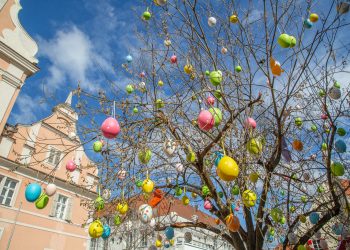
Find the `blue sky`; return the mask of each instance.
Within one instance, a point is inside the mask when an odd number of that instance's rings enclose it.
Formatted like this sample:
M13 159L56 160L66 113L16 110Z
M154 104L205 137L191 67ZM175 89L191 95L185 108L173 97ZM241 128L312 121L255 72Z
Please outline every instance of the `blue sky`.
M76 88L78 81L84 89L94 92L102 87L105 79L98 68L112 76L114 65L120 65L124 57L136 48L136 39L132 33L132 29L136 20L132 5L141 2L101 0L97 2L78 0L66 1L54 0L50 1L40 0L33 2L26 0L22 0L21 4L23 8L19 14L22 25L38 44L39 48L38 55L40 71L28 79L22 89L9 119L9 123L31 123L49 115L53 106L64 101L70 90ZM123 75L113 74L114 80L122 80Z

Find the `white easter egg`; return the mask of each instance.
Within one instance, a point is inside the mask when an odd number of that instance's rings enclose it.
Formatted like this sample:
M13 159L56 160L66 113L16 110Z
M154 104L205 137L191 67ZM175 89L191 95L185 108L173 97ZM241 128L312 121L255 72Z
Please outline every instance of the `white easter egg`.
M176 142L175 142L170 139L166 139L163 145L163 149L167 156L173 156L174 152L175 154L176 148Z
M139 218L142 223L150 223L151 220L153 215L152 207L147 204L144 204L139 207L138 212Z
M208 20L208 25L211 27L215 26L217 21L215 17L209 17Z
M57 188L55 184L51 183L47 185L45 189L45 193L49 196L53 196L56 192L56 190Z

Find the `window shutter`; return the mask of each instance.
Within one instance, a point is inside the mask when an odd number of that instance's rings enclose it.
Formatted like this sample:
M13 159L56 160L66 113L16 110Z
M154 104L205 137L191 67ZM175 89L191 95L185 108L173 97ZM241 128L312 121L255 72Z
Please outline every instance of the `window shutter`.
M65 219L67 221L71 221L72 217L72 206L73 198L68 198L66 210Z
M54 196L53 202L52 203L51 210L49 216L54 217L56 212L58 197L58 196L57 192Z
M49 163L53 163L55 152L53 148L51 146L48 160Z

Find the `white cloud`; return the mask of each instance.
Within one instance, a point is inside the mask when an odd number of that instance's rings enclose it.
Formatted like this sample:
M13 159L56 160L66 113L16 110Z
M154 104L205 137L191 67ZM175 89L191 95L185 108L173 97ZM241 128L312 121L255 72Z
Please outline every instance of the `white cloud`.
M48 59L50 65L48 69L49 73L46 82L47 90L55 90L68 84L74 87L79 82L82 87L90 90L96 90L98 87L98 83L94 82L95 77L92 75L96 68L95 62L106 65L105 59L100 56L96 51L90 38L76 26L72 26L69 28L65 28L58 30L53 38L46 40L42 38L39 39L40 56Z
M48 106L46 102L41 101L40 98L34 98L34 99L30 96L22 93L16 101L17 108L17 112L11 114L11 120L15 123L19 123L26 124L34 122L38 120L37 117L39 111L42 111L47 110Z

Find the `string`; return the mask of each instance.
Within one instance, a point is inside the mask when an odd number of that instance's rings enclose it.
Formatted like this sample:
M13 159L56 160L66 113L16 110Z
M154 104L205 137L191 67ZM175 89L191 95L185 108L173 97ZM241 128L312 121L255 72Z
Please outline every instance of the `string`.
M115 117L115 101L113 101L113 117Z

